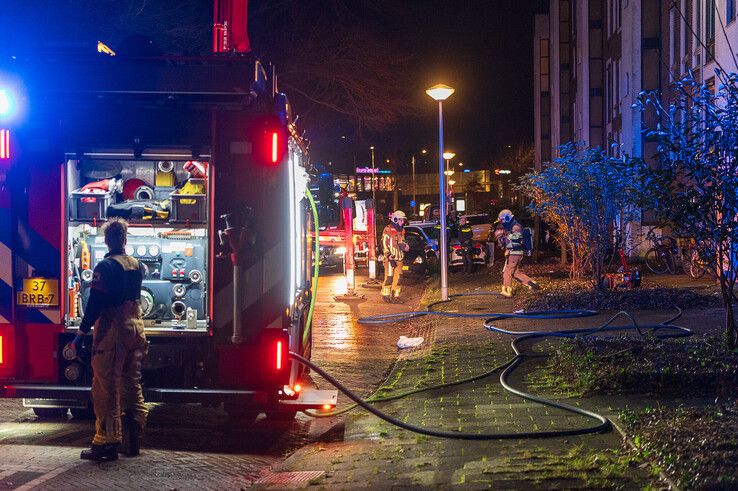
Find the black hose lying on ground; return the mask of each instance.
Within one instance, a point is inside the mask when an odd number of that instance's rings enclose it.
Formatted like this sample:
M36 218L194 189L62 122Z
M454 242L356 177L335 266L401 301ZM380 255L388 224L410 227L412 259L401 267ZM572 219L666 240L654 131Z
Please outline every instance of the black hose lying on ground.
M333 416L350 410L358 405L381 419L401 428L424 435L450 439L471 440L484 440L561 437L606 432L611 429L611 423L606 417L593 412L531 394L510 385L509 378L517 367L529 356L520 347L520 343L526 340L551 337L573 338L609 332L637 331L640 336L651 334L660 339L692 335L692 330L671 324L681 316L681 309L676 316L660 324L639 325L632 315L624 311L619 312L598 327L550 331L511 331L492 326L493 322L510 318L545 319L558 319L577 318L597 315L595 311L585 310L542 311L509 313L468 313L431 310L435 306L452 300L430 303L428 310L373 316L359 319L359 323L370 324L394 323L427 315L435 315L456 318L485 318L484 327L490 331L515 336L511 344L516 355L513 359L482 374L459 381L414 390L391 396L362 398L312 362L295 353L290 352L291 357L315 371L356 403L350 407L320 416ZM581 428L527 432L497 433L464 433L428 429L406 423L385 413L371 405L370 402L383 402L397 399L421 392L459 385L484 378L504 368L499 378L503 389L524 399L566 411L598 421L597 425ZM475 292L451 295L457 297L499 295L495 292ZM615 320L624 316L630 320L630 325L612 325ZM313 417L320 414L307 413Z

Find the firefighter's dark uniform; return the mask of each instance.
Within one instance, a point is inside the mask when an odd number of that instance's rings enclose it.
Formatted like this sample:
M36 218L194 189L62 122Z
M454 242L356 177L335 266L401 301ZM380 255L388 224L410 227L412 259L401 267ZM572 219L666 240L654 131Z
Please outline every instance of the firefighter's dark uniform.
M469 271L473 270L474 263L473 252L471 251L471 247L473 239L473 228L468 224L460 225L459 226L458 236L460 245L465 249L462 253L465 266Z
M92 355L93 381L92 386L92 397L96 420L96 431L92 445L109 445L122 442L121 411L125 409L127 417L132 418L142 430L145 425L147 412L144 402L141 385L141 366L147 347L139 303L143 273L138 261L121 251L110 252L95 268L90 293L80 331L88 333L94 324Z
M462 246L466 246L470 245L473 239L473 228L468 224L460 225L459 230L459 241Z
M384 228L382 237L384 272L384 280L382 286L381 293L384 299L389 301L394 300L399 300L401 291L399 283L402 272L405 245L404 240L405 233L402 227L397 228L394 224L389 224Z

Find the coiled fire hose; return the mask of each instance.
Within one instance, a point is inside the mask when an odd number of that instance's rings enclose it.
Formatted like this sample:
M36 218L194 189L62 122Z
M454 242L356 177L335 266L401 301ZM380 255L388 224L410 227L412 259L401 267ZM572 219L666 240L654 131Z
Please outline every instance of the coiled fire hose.
M453 318L484 318L484 328L492 332L514 336L511 345L515 355L512 359L485 372L462 380L421 388L390 396L373 395L365 399L359 396L313 362L294 352L289 352L292 358L313 370L352 400L354 404L340 410L327 413L305 412L312 417L329 417L344 413L359 406L381 419L397 427L423 435L456 440L486 440L534 438L552 438L606 432L611 429L611 422L604 416L594 412L534 395L512 386L509 381L511 375L530 355L525 353L520 346L523 341L550 337L569 338L590 336L607 332L621 332L634 330L641 336L652 335L660 339L693 335L690 329L672 324L683 314L677 306L678 314L659 324L638 324L633 316L625 311L618 312L605 322L596 327L561 330L516 331L503 329L492 325L498 321L511 318L532 319L566 319L586 317L596 315L597 311L587 310L537 311L531 312L501 313L455 312L434 310L435 306L449 302L459 297L501 295L496 292L471 292L452 295L449 300L431 303L426 310L366 317L357 320L363 324L390 324L429 315ZM508 392L527 400L576 414L597 421L594 426L555 430L520 432L474 433L452 432L425 428L404 422L374 407L371 403L391 401L422 392L457 386L488 377L500 370L500 384ZM612 325L620 317L626 317L630 323L625 325ZM317 240L317 211L313 205L314 220L316 225L316 244ZM312 313L316 295L312 296L310 313ZM314 206L314 202L308 191L308 197Z

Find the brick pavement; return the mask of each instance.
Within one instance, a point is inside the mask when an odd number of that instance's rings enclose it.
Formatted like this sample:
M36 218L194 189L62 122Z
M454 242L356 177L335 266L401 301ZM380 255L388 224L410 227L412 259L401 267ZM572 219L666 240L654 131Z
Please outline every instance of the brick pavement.
M93 429L92 421L64 420L46 420L35 417L31 411L23 408L20 400L0 400L0 489L240 489L251 486L256 480L281 476L269 473L271 468L300 446L320 438L338 422L332 419L313 419L301 414L291 423L278 423L260 419L253 425L242 427L232 425L222 411L195 405L169 405L153 404L140 457L99 464L81 461L78 453L89 444ZM362 289L367 298L358 301L336 302L332 294L341 292L342 278L338 275L321 276L319 301L316 310L313 358L356 388L370 391L384 379L397 356L396 342L398 335L395 330L374 326L368 328L355 322L359 316L400 311L418 303L425 287L423 279L405 281L407 306L386 304L379 299L379 291ZM291 476L296 483L306 476ZM359 276L357 284L367 279ZM416 331L403 331L411 336Z
M540 489L562 488L573 489L610 488L640 489L651 484L652 479L645 470L632 464L624 451L621 437L616 433L538 440L503 440L480 442L431 438L401 430L361 410L345 416L342 433L333 433L332 438L305 446L276 467L274 471L322 470L326 472L311 483L319 489L398 489L408 487L445 488L458 485L465 488ZM532 431L593 425L592 420L522 400L502 390L497 375L461 387L433 391L378 405L386 412L406 422L428 428L464 432ZM510 358L509 337L485 332L479 320L424 318L411 323L431 324L433 344L400 358L385 382L381 394L392 394L418 387L456 380L480 373ZM609 318L608 313L593 318L549 321L510 320L499 323L510 329L557 329L596 325ZM451 310L511 311L514 303L499 297L471 297L442 307ZM498 290L499 284L491 284L488 277L478 275L474 277L452 277L452 291ZM540 363L529 361L512 378L513 384L519 387L542 373ZM606 398L586 399L565 401L572 404L613 414L616 408ZM681 325L720 323L711 312L686 312ZM664 320L670 314L662 312L642 312L638 317L642 322ZM387 326L397 334L415 327ZM282 489L290 486L258 485L264 489Z

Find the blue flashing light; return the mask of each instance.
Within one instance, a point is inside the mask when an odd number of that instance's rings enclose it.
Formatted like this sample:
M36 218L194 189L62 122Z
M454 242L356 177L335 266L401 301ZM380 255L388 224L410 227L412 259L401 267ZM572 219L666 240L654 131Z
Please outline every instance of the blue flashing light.
M410 202L410 206L414 208L416 206L416 202L415 200L411 200Z
M5 89L0 89L0 117L10 116L14 110L14 105L12 97L10 93Z
M464 168L463 173L469 173L472 171L469 169L465 169Z

